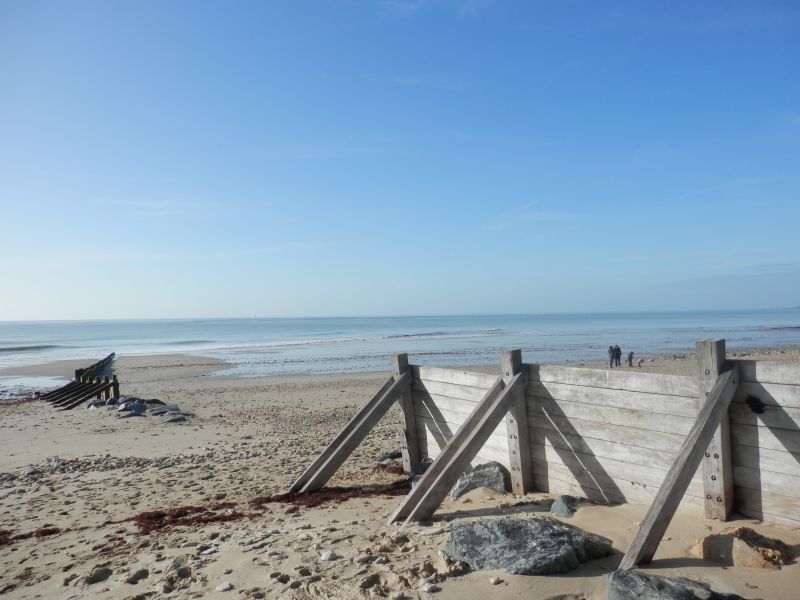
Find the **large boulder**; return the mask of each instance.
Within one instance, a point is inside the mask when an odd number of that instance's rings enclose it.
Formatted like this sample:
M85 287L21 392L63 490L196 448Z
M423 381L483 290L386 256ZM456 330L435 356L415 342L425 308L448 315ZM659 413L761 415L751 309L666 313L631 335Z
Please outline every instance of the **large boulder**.
M505 493L510 490L510 476L506 469L499 463L493 461L476 466L475 468L461 476L451 491L451 499L457 499L470 491L482 487L491 489L501 493Z
M698 541L696 545L689 551L692 556L728 565L755 568L779 569L791 559L791 550L782 540L766 537L747 527L732 527L723 530L717 534L709 535Z
M476 570L502 569L510 574L539 575L569 572L588 560L610 555L612 551L611 541L547 517L528 520L514 519L501 519L452 525L450 536L444 550L452 559L463 561Z
M616 570L608 576L608 600L744 600L741 596L734 594L726 594L713 591L706 585L684 578L669 578L643 573L638 571Z

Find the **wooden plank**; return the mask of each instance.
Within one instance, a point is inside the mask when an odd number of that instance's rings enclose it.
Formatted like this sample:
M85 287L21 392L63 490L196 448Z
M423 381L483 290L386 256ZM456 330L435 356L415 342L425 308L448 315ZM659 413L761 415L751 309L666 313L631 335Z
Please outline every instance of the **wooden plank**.
M553 417L575 418L619 425L642 430L646 430L685 435L691 430L693 422L692 418L669 415L655 415L642 411L609 407L595 406L562 400L557 402L550 398L544 398L528 395L529 423L534 424L540 413L545 413Z
M644 411L655 413L689 417L693 419L699 411L700 402L698 396L694 398L641 392L556 383L535 381L530 382L526 391L532 395L589 404Z
M630 569L637 565L651 561L662 538L703 457L704 453L728 407L735 392L738 381L738 376L735 366L718 378L702 408L675 461L669 471L642 523L638 533L622 560L619 568Z
M431 380L414 380L413 385L414 391L426 392L432 395L442 396L469 401L474 404L480 401L485 394L487 389Z
M697 381L693 378L684 376L642 373L618 369L614 370L527 364L529 381L552 382L593 387L689 397L692 398L698 396L698 388Z
M780 493L800 498L800 478L790 475L768 471L761 471L757 469L735 465L734 464L733 469L735 485L751 488L752 489Z
M521 349L503 350L501 362L501 369L503 380L508 385L515 376L522 374L522 381L514 395L506 418L508 451L509 455L511 481L513 493L520 497L532 489L532 472L531 449L528 424L526 396L524 388L527 382L522 367Z
M768 522L774 523L792 528L800 528L800 498L788 496L782 494L751 489L746 487L735 486L736 502L735 507L738 512L746 516Z
M614 444L629 446L632 451L637 449L650 450L669 453L674 456L683 444L684 436L676 434L641 430L625 426L573 418L569 419L561 417L549 416L545 419L529 420L530 427L559 433L563 435L570 432L592 444L596 441L610 442Z
M602 489L616 487L615 481L625 481L648 486L656 490L663 482L666 475L667 469L652 468L607 458L600 459L594 455L557 448L549 444L533 447L533 460L537 465L546 462L550 468L554 465L563 466L575 475L584 474L599 484ZM687 493L702 498L703 494L702 478L698 473L692 476Z
M797 431L800 427L800 409L792 408L786 408L769 405L764 406L760 409L762 412L756 413L746 404L741 403L731 404L730 411L731 423L747 425L754 425L760 427L767 427L773 430L780 430Z
M414 394L415 406L429 406L433 409L443 412L448 412L455 416L461 415L461 418L466 418L474 409L477 404L469 401L450 398L444 396L432 395L416 390L415 389Z
M741 445L790 452L800 455L800 429L794 431L786 429L781 429L771 430L765 427L759 427L756 425L745 425L734 423L731 426L731 436L733 445Z
M469 440L471 434L480 424L488 411L492 410L496 399L502 396L505 385L500 378L497 378L494 385L487 392L484 400L476 405L472 413L460 428L453 433L427 470L389 518L389 523L402 519L406 519L418 506L442 472L448 468L452 459L462 452L462 448ZM474 453L463 466L465 467L473 458Z
M752 382L784 384L793 385L800 385L800 364L794 363L770 361L736 360L743 381Z
M323 486L389 409L396 399L409 387L411 379L411 373L407 371L398 377L392 377L393 381L386 391L374 399L364 411L360 412L358 422L348 429L347 433L336 447L330 450L326 449L326 457L315 471L309 476L307 481L300 489L304 492L316 491Z
M406 372L412 380L407 389L401 392L397 399L400 410L400 415L398 421L399 435L401 442L401 448L404 471L409 474L413 473L419 464L420 460L420 455L411 384L413 380L406 353L394 354L391 360L394 377L398 378Z
M441 463L441 467L431 472L431 477L427 471L416 486L422 491L418 501L408 504L406 522L429 519L461 475L483 446L491 433L504 419L518 392L525 388L523 374L517 374L508 382L500 392L484 400L480 405L488 405L478 421L465 424L463 437L455 436L429 470L433 469L437 462ZM452 445L455 450L448 451Z
M789 475L800 478L800 453L792 453L784 451L767 449L741 445L732 445L732 457L734 465L749 467L756 469Z
M438 420L434 420L424 416L417 414L416 418L418 426L427 428L430 432L441 432L441 436L437 435L436 443L442 448L464 424L456 425ZM487 440L486 445L500 451L508 452L508 447L505 423L502 423L494 430Z
M444 426L455 432L465 423L470 416L470 413L445 409L441 409L437 406L426 402L425 404L415 403L415 411L417 418L430 419L436 421L440 426ZM492 434L491 439L495 440L499 447L507 447L507 428L503 425L498 427Z
M494 461L499 463L508 468L510 468L509 456L506 448L499 449L485 444L471 462L473 467L483 463ZM426 449L427 455L434 459L441 453L441 447L429 437Z
M555 494L566 494L586 498L596 503L603 504L651 504L657 493L658 487L644 485L640 483L621 480L617 480L619 492L608 488L600 490L594 482L587 478L579 482L569 471L557 465L546 465L550 470L545 477L542 473L542 465L535 464L534 484L538 490ZM688 510L702 515L704 508L704 499L693 496L685 495L679 505L679 510Z
M495 375L450 369L428 367L412 366L412 372L415 380L426 381L436 381L472 387L482 388L486 390L490 389L499 377Z
M731 469L730 420L727 409L721 418L717 429L704 454L703 467L705 494L705 518L727 521L733 506L733 478ZM703 399L707 397L725 366L726 359L725 340L704 340L696 342L696 349L700 394Z
M747 403L749 397L753 397L759 399L762 403L773 406L778 406L786 408L800 408L800 386L782 384L747 382L742 382L733 401L735 403Z

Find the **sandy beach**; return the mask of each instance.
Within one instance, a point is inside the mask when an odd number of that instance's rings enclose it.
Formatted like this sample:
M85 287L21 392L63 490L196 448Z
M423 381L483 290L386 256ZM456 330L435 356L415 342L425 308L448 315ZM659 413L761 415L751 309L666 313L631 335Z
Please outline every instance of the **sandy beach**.
M213 359L180 355L120 357L115 366L123 395L159 399L192 414L186 422L166 424L149 417L118 418L116 411L106 409L59 412L43 401L0 402L0 595L6 598L317 598L514 598L606 598L606 578L635 534L647 507L633 504L612 507L585 505L567 522L613 540L615 555L587 563L565 576L512 576L495 570L453 575L438 555L452 523L508 515L523 517L547 512L552 496L538 493L517 497L477 489L456 501L446 500L433 521L399 530L385 521L400 500L381 491L401 484L403 477L381 468L375 458L398 448L395 411L385 417L328 485L352 488L354 497L310 507L262 500L283 492L382 383L388 373L237 379L212 375L225 364ZM727 567L688 556L688 550L700 537L733 524L747 526L800 550L800 531L747 519L724 523L706 521L694 513L678 513L648 571L668 576L681 575L747 598L791 598L800 576L800 564L788 564L778 571ZM688 354L646 361L642 371L694 375L695 358ZM3 372L9 375L70 375L79 364L67 361ZM748 354L747 358L800 362L800 350L796 348ZM435 594L419 591L427 580L440 588Z

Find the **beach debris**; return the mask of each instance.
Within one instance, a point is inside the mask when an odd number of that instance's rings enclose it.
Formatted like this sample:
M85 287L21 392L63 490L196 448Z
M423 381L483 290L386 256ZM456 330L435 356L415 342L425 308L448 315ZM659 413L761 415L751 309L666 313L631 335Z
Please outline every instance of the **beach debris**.
M266 496L258 497L250 501L251 508L259 508L272 503L280 503L290 505L285 512L289 513L299 513L300 508L313 508L324 504L335 503L340 503L352 498L369 498L379 496L398 496L407 494L410 489L410 480L406 479L383 485L375 485L355 487L329 487L318 491L308 492L290 492Z
M399 450L395 450L383 454L376 457L376 461L380 463L402 458L402 452Z
M550 508L549 512L555 516L566 518L571 518L579 508L580 503L580 499L569 495L560 495L555 499Z
M226 592L230 591L234 589L234 587L232 583L228 581L226 581L216 586L215 591L222 592Z
M655 600L744 600L741 596L734 594L727 594L716 592L706 585L684 578L668 578L631 570L616 570L608 576L608 600L637 600L644 598Z
M791 560L791 551L788 545L778 539L766 537L747 527L729 527L716 534L706 536L697 542L695 546L689 551L692 556L711 561L733 566L769 569L778 569Z
M477 466L460 477L454 486L451 492L451 498L455 500L472 490L483 487L491 489L501 493L506 493L510 488L510 475L506 469L499 463L492 461Z
M91 571L84 577L83 581L88 585L102 582L107 580L113 573L112 569L107 566L108 562L103 564L93 567Z
M540 517L528 520L506 519L473 522L453 525L444 550L452 559L463 561L475 570L487 570L502 569L510 574L531 575L542 575L568 572L578 567L580 563L610 555L612 551L611 541L548 517Z
M331 551L327 551L323 553L322 553L320 557L320 560L325 561L332 561L336 560L340 558L335 552Z
M149 570L145 568L140 568L127 576L124 580L124 582L132 585L137 583L143 579L146 579L149 575Z

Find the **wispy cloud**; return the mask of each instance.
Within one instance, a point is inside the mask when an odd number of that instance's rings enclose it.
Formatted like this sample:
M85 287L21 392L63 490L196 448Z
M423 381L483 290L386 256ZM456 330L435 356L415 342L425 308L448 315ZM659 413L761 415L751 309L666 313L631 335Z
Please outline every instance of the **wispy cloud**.
M583 214L561 211L543 210L538 207L540 203L532 202L514 209L507 213L496 216L488 221L486 228L492 230L503 230L511 228L521 223L542 222L562 222L573 221L582 218Z

